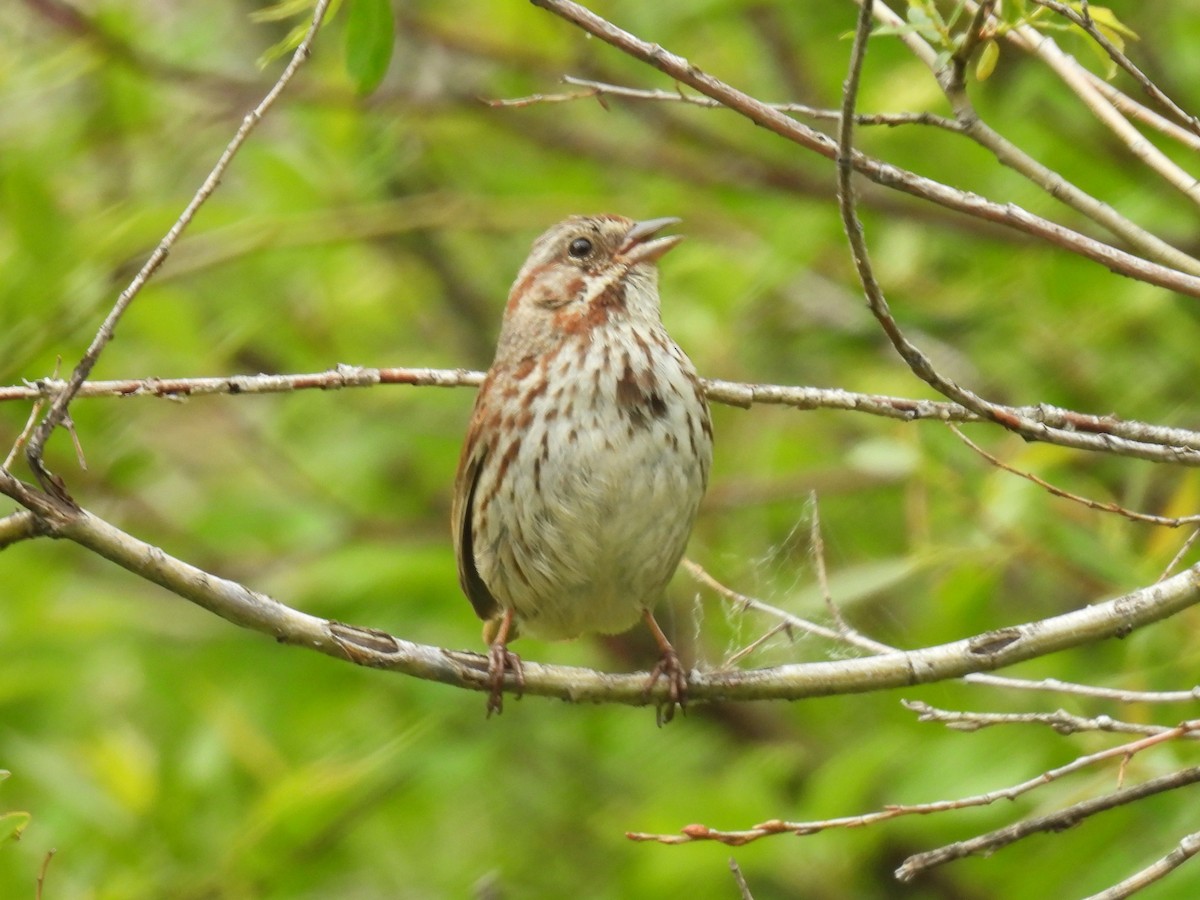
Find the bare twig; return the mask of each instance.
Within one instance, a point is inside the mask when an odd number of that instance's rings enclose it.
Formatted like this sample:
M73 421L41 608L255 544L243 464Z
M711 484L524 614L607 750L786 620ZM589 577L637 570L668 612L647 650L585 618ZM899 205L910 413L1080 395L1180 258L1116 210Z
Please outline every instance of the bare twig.
M1176 733L1194 738L1193 732L1200 728L1200 722L1189 722L1175 729L1166 726L1131 723L1113 719L1107 715L1089 718L1074 715L1062 710L1049 713L1034 712L1028 713L983 713L938 709L920 701L903 701L904 706L917 714L920 722L938 722L952 729L962 731L976 731L988 727L1017 724L1035 724L1047 726L1064 735L1090 731L1158 736L1164 733Z
M1192 296L1200 298L1200 277L1135 256L1041 218L1011 204L997 204L855 152L851 159L857 171L879 184L902 191L982 219L1018 229L1097 262L1114 271ZM659 45L645 42L570 0L532 0L540 6L671 77L716 100L768 130L829 159L835 159L838 152L836 141L717 79Z
M1100 76L1086 69L1085 76L1092 86L1122 114L1129 118L1142 123L1158 131L1194 151L1200 151L1200 135L1182 127L1130 97Z
M689 825L678 834L626 833L631 840L676 844L698 841L714 841L733 846L740 846L770 836L788 834L802 837L837 828L858 828L905 816L934 814L989 805L1001 800L1009 801L1093 765L1110 760L1127 760L1146 749L1182 736L1189 736L1200 726L1200 722L1191 722L1152 736L1133 741L1080 757L1066 764L1014 785L980 794L951 800L907 805L889 805L879 810L859 815L820 820L795 822L772 820L755 825L748 829L732 831L718 830L699 824Z
M686 104L711 109L727 108L725 104L711 98L677 91L632 88L568 75L563 77L563 83L586 88L586 90L556 94L536 94L518 98L486 100L490 107L521 108L535 105L567 102L611 96L635 100ZM857 125L895 127L907 125L921 125L935 127L952 132L962 132L962 125L953 119L927 112L916 113L858 114L855 120ZM770 108L787 113L796 113L816 120L837 121L840 117L839 110L822 108L800 103L766 103Z
M1124 880L1096 894L1092 895L1084 900L1124 900L1165 876L1200 852L1200 832L1196 832L1183 837L1174 850L1159 860Z
M1200 767L1193 767L1152 779L1135 786L1121 789L1104 796L1081 802L1051 814L1022 821L977 837L909 857L896 871L896 877L902 881L910 881L928 869L975 854L988 854L1034 834L1064 830L1095 814L1139 801L1154 795L1200 782Z
M38 517L33 513L27 510L22 510L0 517L0 550L20 541L38 536L42 531Z
M957 61L943 68L939 57L921 36L910 30L902 33L901 39L930 69L950 104L965 135L994 154L999 162L1014 169L1055 198L1096 222L1139 252L1159 262L1193 274L1200 273L1200 261L1172 246L1120 214L1114 208L1084 191L1035 159L984 122L967 96L962 65ZM1137 134L1136 130L1090 89L1082 75L1085 70L1060 52L1057 57L1039 47L1037 52L1050 62L1059 76L1079 83L1071 85L1099 118L1122 136L1131 151L1178 189L1194 200L1200 199L1200 185L1169 159ZM873 13L885 24L896 26L904 24L902 18L881 1L872 3ZM974 6L976 16L968 36L982 33L989 3ZM1041 33L1027 26L1019 33L1042 39ZM1020 44L1027 52L1032 49L1026 41Z
M1063 51L1050 36L1029 25L1021 25L1007 32L1005 38L1026 52L1039 58L1070 88L1091 111L1093 115L1122 141L1133 156L1167 183L1195 203L1200 203L1200 185L1195 176L1184 170L1143 136L1106 97L1104 92L1097 89L1089 73L1071 56ZM1169 263L1187 271L1193 271L1192 266L1173 259Z
M936 370L928 356L906 337L894 318L873 271L861 223L857 214L852 179L855 170L852 146L853 118L858 84L870 30L873 0L860 0L861 8L851 53L851 64L844 88L843 111L838 140L838 203L854 262L870 309L895 349L916 376L945 396L987 419L1030 440L1043 440L1080 449L1105 447L1112 439L1051 428L1040 423L1013 417L1008 411L956 383ZM1121 440L1132 455L1155 451ZM1180 458L1198 455L1193 451L1185 451Z
M152 378L86 382L76 391L79 398L107 397L112 398L151 397L180 400L195 396L284 393L313 389L326 391L389 384L448 387L477 386L483 381L483 373L464 369L392 368L379 369L344 365L323 372L286 375L243 375L191 378ZM47 378L19 386L0 387L0 401L53 398L67 388L64 382Z
M739 891L740 900L753 900L753 896L745 878L738 864L732 856L729 860L729 866Z
M981 0L976 7L973 17L965 32L959 45L951 56L950 61L952 65L952 79L958 87L964 85L966 69L972 55L992 33L993 29L989 27L997 0Z
M198 211L216 189L233 158L262 118L270 109L309 55L314 40L331 0L317 0L310 25L280 77L255 108L245 116L241 125L194 196L128 286L118 297L62 391L58 393L27 444L26 459L43 489L61 501L72 502L64 484L46 468L43 458L45 444L52 432L65 421L69 405L94 367L104 349L114 336L116 326L127 309L159 267Z
M1197 529L1185 540L1175 555L1165 568L1160 576L1160 580L1166 577L1177 567L1200 536L1200 529Z
M812 511L812 517L810 531L810 553L813 559L816 579L826 607L842 639L852 644L875 643L850 625L834 600L829 584L825 558L825 548L820 523L819 507L815 491L810 494L809 505Z
M720 582L695 561L685 558L681 565L697 582L713 591L740 611L751 610L770 616L789 628L875 654L901 652L899 648L870 638L851 626L844 628L830 628L795 615L763 601L738 592ZM1126 703L1176 703L1200 701L1200 685L1184 691L1159 692L1128 690L1073 683L1051 678L1036 680L1021 679L980 672L964 676L963 680L975 684L1001 688L1069 694Z
M44 885L50 862L56 853L56 849L52 848L44 855L36 881L35 900L42 900Z
M25 425L12 446L0 469L8 471L38 421L41 410L45 402L44 398L38 398L32 406Z
M157 378L86 382L77 391L77 397L156 397L177 400L195 396L276 393L310 389L331 390L368 387L383 384L449 387L479 385L484 373L462 369L394 368L380 369L341 365L325 372L284 375L243 375L201 378ZM1100 445L1086 448L1155 461L1200 466L1200 432L1072 411L1043 404L1017 407L993 405L1006 416L1046 427L1044 442L1057 444L1059 431L1097 436ZM837 409L907 421L932 420L968 423L986 420L958 403L852 392L836 389L705 380L706 396L712 401L747 409L755 405L782 405L800 409ZM0 387L0 402L53 398L66 387L64 382L44 378L30 383Z
M1194 686L1190 690L1170 691L1143 691L1119 689L1066 682L1051 678L1036 680L1019 679L980 673L966 676L963 680L972 683L1022 690L1072 694L1079 696L1109 700L1122 703L1183 703L1200 701L1200 686Z
M1057 487L1029 472L1018 469L1005 463L972 441L955 425L948 423L948 427L964 444L991 464L998 468L1034 483L1054 496L1074 502L1094 510L1113 513L1134 521L1173 528L1200 523L1200 515L1195 515L1180 517L1167 517L1133 511L1114 503L1097 501L1067 491Z
M1068 5L1057 0L1032 0L1038 5L1052 10L1085 31L1108 55L1113 62L1129 74L1147 94L1163 109L1197 135L1200 135L1200 119L1188 113L1174 101L1121 51L1096 25L1085 9L1083 15Z

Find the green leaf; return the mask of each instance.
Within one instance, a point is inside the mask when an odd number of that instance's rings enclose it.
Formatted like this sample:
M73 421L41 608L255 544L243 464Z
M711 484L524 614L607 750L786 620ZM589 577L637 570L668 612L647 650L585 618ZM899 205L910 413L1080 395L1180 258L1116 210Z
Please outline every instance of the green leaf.
M22 833L32 818L28 812L11 812L4 814L0 814L0 842L10 839L16 841L20 839Z
M271 63L292 51L300 44L308 28L307 22L295 26L290 30L287 36L266 50L257 60L257 64L260 68L264 68Z
M346 30L346 68L360 95L369 94L377 88L387 72L394 46L394 23L390 0L351 0Z
M301 15L307 15L314 5L310 0L284 0L259 10L252 11L249 15L250 20L257 23L277 21L281 21Z
M982 82L987 79L993 72L999 58L999 47L996 41L990 39L984 45L976 66L976 79Z
M1093 22L1102 33L1111 40L1113 32L1131 40L1138 40L1138 34L1120 21L1110 8L1088 4L1088 14ZM1082 4L1078 3L1068 4L1082 15ZM1118 43L1115 39L1113 43Z
M1109 42L1115 46L1117 50L1123 53L1125 48L1125 42L1120 33L1096 22L1097 31L1110 41Z
M264 68L272 62L295 50L300 44L310 25L310 17L315 5L314 0L280 0L282 1L250 14L251 21L260 22L281 21L298 16L301 20L291 28L286 36L264 52L256 62L259 67ZM331 21L338 13L342 0L332 0L325 14L325 23Z

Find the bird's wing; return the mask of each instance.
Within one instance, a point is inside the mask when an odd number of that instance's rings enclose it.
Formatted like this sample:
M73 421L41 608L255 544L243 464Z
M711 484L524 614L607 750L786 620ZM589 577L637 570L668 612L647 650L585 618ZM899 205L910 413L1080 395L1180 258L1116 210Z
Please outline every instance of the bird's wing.
M459 466L452 512L453 535L458 567L460 585L480 618L486 621L493 618L500 613L500 607L477 570L474 549L474 521L475 496L480 474L486 458L486 447L472 448L469 442Z

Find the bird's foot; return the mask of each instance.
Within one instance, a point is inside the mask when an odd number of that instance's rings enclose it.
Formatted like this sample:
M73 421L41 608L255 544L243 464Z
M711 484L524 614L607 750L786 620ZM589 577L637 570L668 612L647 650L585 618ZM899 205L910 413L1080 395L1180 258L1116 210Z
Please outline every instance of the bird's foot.
M644 620L651 631L660 649L660 659L652 671L645 688L647 698L661 679L666 679L668 688L666 700L656 704L656 722L660 727L673 719L676 708L685 711L688 688L687 675L680 662L678 655L654 618L651 612L648 608L643 615Z
M514 677L517 699L522 695L525 683L520 657L508 650L507 645L509 639L516 636L516 629L514 613L510 608L500 617L489 622L484 629L485 639L489 640L488 667L488 680L490 691L487 706L487 716L501 713L503 708L503 694L506 671L511 671Z
M656 705L656 722L660 726L672 720L677 708L686 713L686 705L688 685L687 676L674 649L668 646L652 671L646 685L645 692L648 697L659 681L665 679L667 683L667 697Z
M490 690L487 706L487 715L498 714L503 711L503 694L506 672L512 672L516 687L516 695L519 700L524 688L524 677L520 657L507 649L504 643L497 641L491 645L488 655L488 679Z

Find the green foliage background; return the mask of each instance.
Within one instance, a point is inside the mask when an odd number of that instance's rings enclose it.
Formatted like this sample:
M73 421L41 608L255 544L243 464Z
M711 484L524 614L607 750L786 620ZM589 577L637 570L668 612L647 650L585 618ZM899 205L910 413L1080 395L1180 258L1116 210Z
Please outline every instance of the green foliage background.
M1057 709L1171 722L1195 714L950 685L805 702L699 707L661 731L648 710L571 706L528 697L486 722L483 696L343 664L241 631L73 546L34 540L0 554L0 769L0 810L32 814L21 841L0 843L0 896L27 898L50 847L46 898L455 897L735 897L726 847L635 845L623 833L843 815L1003 787L1112 741L1016 727L966 734L915 722L900 698L982 710ZM508 285L535 234L570 212L681 215L688 240L663 262L664 319L706 376L929 397L886 344L861 302L833 204L833 168L726 112L608 100L493 110L477 98L560 92L563 73L668 90L671 83L526 3L442 3L396 2L394 58L378 91L362 97L346 71L344 10L319 39L314 58L244 150L180 246L132 308L94 378L321 371L334 365L486 367ZM50 461L85 506L169 552L310 612L445 646L479 648L479 626L458 590L446 521L454 467L473 392L393 387L258 397L78 401L71 409L89 466L80 472L65 434L52 441ZM806 537L817 492L834 595L858 628L910 648L1050 615L1154 581L1185 538L1069 505L982 462L943 428L830 412L717 408L715 480L689 552L725 583L802 615L823 616ZM177 215L281 64L254 65L296 22L251 22L254 3L169 4L114 0L69 7L26 0L0 26L0 384L71 367L121 288ZM864 215L879 275L899 320L948 373L1001 402L1053 404L1196 428L1200 306L1017 236L863 185ZM889 872L908 854L1112 789L1116 770L1099 767L1010 805L803 838L778 837L733 851L757 898L1064 897L1095 892L1165 852L1198 824L1187 790L897 886ZM762 98L837 105L855 12L851 3L619 3L596 3L613 20ZM1196 213L1147 173L1039 67L1005 49L995 74L971 93L990 122L1053 168L1195 254ZM1009 462L1097 499L1176 516L1200 506L1197 473L1030 444L977 427L971 434ZM1189 688L1200 665L1200 614L1193 611L1130 638L1022 666L1018 674L1145 689ZM859 131L862 147L897 164L1095 232L977 148L940 131L915 128ZM1185 107L1200 108L1197 4L1113 4L1142 39L1130 50ZM770 624L733 616L681 574L667 619L701 665L713 666ZM861 109L946 111L932 77L891 37L871 43ZM611 641L521 645L527 658L627 671L652 659L637 634ZM845 653L810 639L777 640L751 660L755 666ZM1188 763L1178 748L1138 756L1127 777L1140 780ZM1200 875L1185 868L1145 896L1194 897ZM0 405L0 447L12 445L29 408ZM349 67L368 83L378 72L360 55Z

